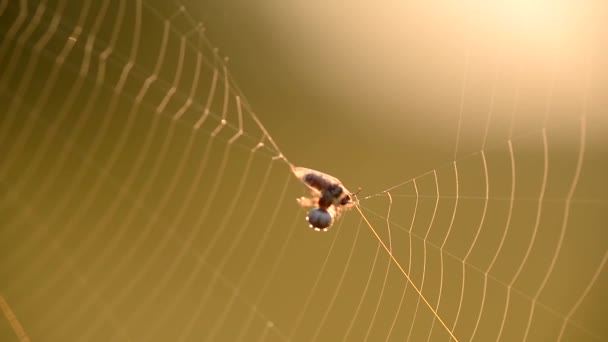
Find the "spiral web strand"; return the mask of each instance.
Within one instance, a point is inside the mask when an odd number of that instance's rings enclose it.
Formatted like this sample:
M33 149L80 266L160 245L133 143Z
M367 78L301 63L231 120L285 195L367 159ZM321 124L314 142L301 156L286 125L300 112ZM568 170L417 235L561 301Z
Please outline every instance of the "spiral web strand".
M519 132L516 127L522 90L515 88L507 139L489 143L498 89L492 87L485 125L475 131L484 138L475 152L463 156L471 50L465 55L454 154L444 165L365 197L326 234L314 234L305 227L305 214L293 201L303 190L289 162L231 77L227 60L208 42L203 24L182 3L154 4L146 0L81 1L77 6L65 0L33 2L1 0L2 40L0 47L0 101L5 109L0 124L0 241L0 302L4 316L2 339L12 340L239 341L369 341L604 340L608 335L589 313L605 282L607 247L595 236L598 227L584 219L605 211L608 199L584 197L597 180L591 172L597 151L591 142L599 133L590 114L588 84L583 84L580 105L571 119L551 117L555 79L551 81L541 124ZM557 147L566 143L566 153Z

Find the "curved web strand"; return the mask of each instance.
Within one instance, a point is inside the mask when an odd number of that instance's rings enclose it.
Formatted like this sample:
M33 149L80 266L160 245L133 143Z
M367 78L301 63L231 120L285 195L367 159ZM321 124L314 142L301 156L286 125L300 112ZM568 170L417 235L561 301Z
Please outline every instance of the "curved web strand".
M31 166L25 170L23 178L14 183L12 190L17 193L23 191L23 187L30 181L33 172L37 167L44 153L43 148L40 148L34 155L32 163L35 166ZM60 8L57 12L53 13L53 20L49 27L41 39L37 42L35 46L38 47L44 46L48 42L50 37L56 29L62 8ZM22 84L29 82L32 72L29 70L33 70L37 64L40 56L39 52L36 48L36 53L31 54L28 60L28 67L23 79L21 79ZM35 120L29 120L25 129L21 132L21 136L29 136L29 133L24 131L29 131ZM2 172L8 171L12 159L9 152L5 166ZM43 194L48 188L51 185L47 182L39 189L38 194ZM45 147L49 145L51 133L44 136ZM17 115L18 110L18 106L14 106L14 111L9 111L7 115ZM56 163L48 172L52 174L56 172L58 163ZM40 199L35 197L32 204L37 204ZM18 150L21 146L17 143L14 150ZM11 226L16 227L18 226L18 222L16 222ZM26 244L20 246L21 247L28 245ZM19 254L14 255L19 257ZM2 177L6 176L4 173ZM34 116L28 116L29 118ZM17 153L14 154L16 157Z
M454 170L455 176L456 192L452 216L450 222L448 229L440 249L444 250L446 242L447 242L453 227L456 214L458 206L459 196L459 190L458 171L456 162L454 162ZM440 274L439 289L437 303L435 306L435 310L439 311L439 308L443 286L443 277L444 273L443 258L443 253L440 253ZM434 317L428 334L427 341L430 341L433 329L435 322L435 317ZM478 233L481 229L485 215L485 212L482 216L480 227ZM437 197L439 200L439 193L437 193ZM473 244L475 243L476 237L473 242ZM486 179L486 185L487 183L487 177ZM485 163L485 157L484 160Z
M488 206L489 188L489 184L487 164L485 155L482 150L481 156L483 161L485 180L485 196L484 205L479 227L478 234L482 228L485 221ZM491 266L484 272L484 279L483 292L480 307L479 314L475 323L475 326L472 333L471 340L473 340L475 336L483 313L486 296L488 277L488 273ZM476 235L477 240L478 235Z
M49 78L42 91L40 96L31 111L32 117L36 117L37 115L47 103L51 97L51 93L61 73L67 55L72 51L74 44L72 40L66 39L61 52L61 57L56 58ZM51 146L51 141L56 133L52 126L45 136L40 148L34 154L34 158L25 170L22 180L24 182L15 184L15 191L21 192L25 186L29 183L42 162L42 158L48 154L47 147ZM33 238L18 247L21 247L16 251L15 256L20 257L25 254L31 254L35 249L35 244L44 239L49 232L43 229L34 232ZM32 206L37 206L45 200L52 185L51 178L44 181L42 186L37 190L37 194L32 199ZM65 149L62 154L57 158L57 161L49 170L48 176L53 177L57 176L60 172L61 168L67 157L67 152ZM82 25L90 10L90 3L84 5L78 20L78 25ZM72 87L67 99L74 99L78 88ZM62 116L68 113L68 108L70 103L66 103L68 106L60 111L59 122L63 119ZM22 132L24 136L29 135L29 131L32 126L27 126ZM71 37L80 31L77 26L70 33ZM32 70L37 66L33 63L28 65L28 70ZM43 268L44 266L34 263L31 268ZM49 225L52 226L54 222L54 218L51 214ZM43 258L36 260L41 263L48 261ZM72 137L68 136L68 141ZM22 280L16 280L17 283Z
M371 282L373 277L374 271L380 250L380 243L378 243L370 271L358 304L354 314L350 321L343 338L342 341L347 341L361 310L363 302L365 299ZM389 199L389 205L386 216L386 221L389 237L389 247L392 247L392 242L390 230L390 212L393 200L389 192L386 193ZM379 300L374 311L374 317L368 327L366 334L366 340L373 325L373 321L375 318L378 311L381 301ZM390 267L390 259L386 270L382 284L382 291L379 293L381 298L386 285L386 281Z
M145 91L150 88L154 86L154 82L158 79L156 71L152 76L146 78L144 85L139 94L134 99L136 103L140 103L145 96ZM69 93L68 100L63 104L65 104L61 113L65 113L69 112L70 108L74 102L76 91L82 83L77 82L71 89L73 89ZM63 277L67 276L66 270L70 270L72 265L73 266L71 262L66 262L68 263L63 264L60 271L52 278L49 284L51 286L53 286L55 282ZM165 97L156 110L157 114L163 112L169 103L171 98L175 92L170 90ZM115 90L114 89L115 93L119 93L121 90L121 84L125 84L126 75L128 74L124 72L131 69L131 65L130 62L125 65L125 68L123 69L123 73ZM235 142L237 137L243 134L243 128L242 130L243 122L242 115L241 111L240 104L239 104L238 122L239 128L239 132L231 139L227 142L231 143ZM100 63L104 61L112 55L106 52L113 50L111 43L110 47L102 52L100 60ZM103 85L104 75L103 77L103 72L104 68L99 67L98 85ZM85 60L82 65L83 65L82 70L79 74L82 75L86 75L88 71L86 66L87 64L87 60L91 57L85 57ZM48 141L52 140L56 130L50 128L45 136ZM60 158L58 163L56 163L52 170L61 170L61 168L65 158ZM37 289L37 290L34 294L34 298L38 297L42 293L48 290L44 287L42 287ZM78 41L77 36L71 34L68 40L71 45L72 44ZM104 171L102 171L102 176L98 178L101 180L98 184L102 184L106 183L110 180L103 175ZM87 161L82 164L84 169L90 168L93 163L94 166L94 162ZM113 212L115 212L120 206L116 205L114 210L110 210L106 216L107 217L111 217ZM87 245L86 241L92 241L92 239L88 238L79 250L80 251L84 251ZM47 90L46 93L43 90L43 96L41 97L43 102L50 96L44 94L50 93ZM259 147L263 146L263 142L259 142L252 150L252 152L257 150ZM22 131L20 136L27 137L29 133L28 129ZM179 83L178 77L182 74L181 71L176 73L176 80L174 80L174 84ZM44 155L44 149L38 149L36 155L39 156ZM38 162L34 162L32 166L28 170L36 170ZM62 326L68 326L68 328L72 324L70 320L66 320ZM88 48L85 48L86 53L85 56L90 56L92 49ZM38 193L40 195L36 198L43 198L45 193L46 189L42 189L45 190ZM131 182L127 181L124 185L125 185L123 189L129 189ZM51 89L52 81L46 84L45 89ZM92 96L88 103L94 103L97 97ZM55 171L50 174L50 180L56 176L57 171ZM27 254L28 248L23 248L21 249L26 252L22 253L16 253L19 255ZM115 203L121 203L122 199L125 195L121 195ZM97 226L102 226L110 222L106 222L102 219L100 224ZM161 62L158 63L158 65L162 64L162 59L165 54L161 53L159 55L161 59ZM119 143L119 147L114 150L121 151L123 146ZM64 153L61 154L62 157L68 155L67 150L64 149ZM101 15L97 17L98 19L103 18L103 13L106 11L100 11ZM56 213L61 212L62 206L59 206L57 211L55 211ZM127 128L124 132L124 136L127 136L129 131ZM180 55L183 55L183 37L182 40L182 47ZM94 29L89 37L94 37L95 33ZM137 45L134 45L132 51L137 51ZM138 167L133 169L137 172L132 172L133 175L137 174ZM237 95L236 100L238 104L240 103L240 99ZM79 215L82 215L83 210L82 209L75 211L82 214ZM114 32L118 32L120 27L119 24ZM81 19L87 15L83 15L87 12L82 12ZM34 66L30 66L27 70L33 70ZM220 132L216 130L212 133L218 134ZM72 148L74 147L67 144L63 145ZM60 241L65 238L58 237L58 241ZM35 242L39 238L30 240L30 241ZM122 15L118 15L118 19L122 19ZM183 112L186 107L184 106L180 111ZM79 122L86 121L87 116L82 117L86 119ZM94 198L94 195L90 195L88 198ZM21 143L13 145L16 146L21 146ZM68 191L68 196L63 199L71 197ZM91 45L93 43L87 43L87 47ZM76 251L76 255L83 253ZM88 308L88 306L84 304L83 308ZM84 78L79 78L78 81L80 82ZM222 123L225 124L225 115ZM98 137L103 137L103 134L99 134ZM141 162L137 163L136 161L136 165L141 165ZM27 83L22 80L22 85ZM24 181L20 184L26 184L26 181ZM51 184L50 181L43 184ZM62 201L62 203L68 203L68 201ZM39 158L35 158L34 161L41 159ZM84 205L87 206L87 201L85 201ZM19 247L27 246L29 244L26 244ZM10 164L11 163L6 163L8 164L3 164L3 166ZM25 180L30 176L26 175ZM138 27L138 24L136 20L136 27ZM165 139L165 142L171 141L166 139ZM180 69L183 64L180 63ZM96 235L90 235L91 238ZM55 247L51 250L57 250ZM108 4L107 0L104 4ZM93 40L89 39L88 41L90 42ZM99 141L99 139L95 139L95 141ZM97 186L98 190L101 186ZM140 197L137 201L141 201ZM119 7L124 9L124 6ZM135 57L130 57L131 60ZM115 100L119 97L114 97ZM174 115L174 118L179 116ZM102 128L101 132L105 131ZM19 147L14 150L19 150ZM162 160L162 157L157 160ZM38 202L37 199L33 202ZM57 19L57 16L53 17ZM57 22L54 19L53 22ZM134 117L131 114L130 117ZM152 137L152 134L148 135ZM68 142L70 139L68 136ZM21 139L18 139L18 143ZM150 144L144 144L148 146ZM180 169L184 169L181 166ZM131 179L135 179L132 176ZM96 192L93 190L93 194ZM91 199L89 202L93 202ZM162 201L166 203L166 200ZM40 232L44 232L41 229ZM120 237L120 233L119 235L116 237ZM38 235L41 237L44 235ZM70 259L75 261L76 259ZM32 56L37 56L36 54ZM182 59L180 57L180 62ZM55 125L51 127L56 127ZM176 175L180 174L178 172ZM73 225L68 225L69 227ZM39 260L44 260L43 258ZM77 317L76 315L72 317ZM149 178L153 179L154 177ZM95 187L92 188L95 190ZM108 112L112 112L111 110ZM152 132L155 130L151 130ZM144 151L146 150L144 147ZM79 182L75 182L76 184ZM165 199L168 197L164 197ZM179 114L180 112L176 113ZM77 132L78 130L74 131ZM69 45L67 46L73 46ZM170 89L176 89L175 88ZM109 107L112 108L112 106ZM164 145L167 146L167 144ZM117 239L114 240L117 241ZM39 13L41 12L36 12ZM45 145L47 144L42 144ZM137 207L132 207L135 208ZM57 217L59 216L54 216ZM88 330L91 331L93 330Z
M548 159L546 139L546 135L543 130L543 143L544 159L543 180L539 197L539 201L534 228L529 244L523 259L514 276L508 285L506 298L505 309L499 332L496 340L500 340L503 329L505 325L511 291L515 282L519 276L532 249L538 230L538 224L539 226L542 210L543 200L545 191L548 168ZM488 268L487 271L489 273L496 259L493 259L493 261ZM509 207L509 217L511 217L512 211L512 202ZM503 239L501 242L502 247L502 243Z
M388 341L390 338L402 308L402 307L409 283L406 282L400 299L398 307L390 326L388 333L385 340ZM415 203L411 223L409 228L409 232L411 232L414 226L417 210L418 210L419 196L418 186L415 178L412 182L415 190ZM407 273L411 275L412 257L412 238L410 235L408 239L409 244L408 249L409 253L408 258L408 269ZM388 225L390 225L390 221L387 216Z
M313 298L315 292L320 284L322 276L330 260L330 256L335 244L338 240L338 234L336 234L332 241L327 254L318 273L306 299L303 306L301 308L289 335L289 340L294 339L296 334ZM336 231L340 231L341 224L337 227Z
M423 267L422 278L420 288L420 292L423 291L426 272L426 268L427 264L426 260L427 256L427 240L437 214L437 210L439 203L440 198L439 191L439 186L437 174L435 170L432 171L435 187L436 193L432 216L428 227L425 236L422 238L423 242ZM421 297L426 303L426 298L421 296L417 298L416 307L414 311L414 316L411 322L407 338L408 342L412 335L414 328L415 323L417 322L416 317L418 313L418 309L420 302Z
M142 152L136 160L133 168L126 181L118 193L112 205L96 223L93 231L97 233L89 235L80 245L74 253L74 259L80 259L104 233L103 227L109 226L111 218L117 211L121 209L121 205L128 194L128 190L139 176L143 169L143 157L146 154ZM83 206L76 211L82 216L74 215L71 221L68 222L67 236L73 231L78 229L77 223L87 212L91 210L99 193L107 182L110 172L107 172L99 178L88 195L83 202ZM132 106L128 114L129 119L124 133L119 137L118 141L109 158L109 168L118 166L121 152L128 143L130 133L134 128L136 120L136 115L139 101ZM96 262L92 264L92 270L102 266L102 262L111 254L117 241L124 235L124 228L121 233L116 234L108 241L107 248L99 254ZM155 132L158 128L158 120L154 120L153 127L144 138L143 149L144 152L150 150ZM168 144L171 140L172 130L170 130L166 140L166 144L161 148L160 155L162 156L167 153ZM154 174L158 172L160 161L152 170L151 176L148 179L148 184L151 184ZM125 222L129 222L133 216L134 208L129 215L127 214ZM145 93L148 82L145 82L140 94ZM160 55L158 66L162 61L164 56ZM61 279L59 271L58 276L51 279ZM99 135L99 141L103 141L104 137ZM86 310L86 306L82 305L82 310ZM113 271L120 269L120 264ZM163 40L166 43L166 34ZM101 142L95 145L101 146ZM68 321L67 324L74 323Z
M370 322L367 330L364 339L367 340L369 336L375 321L377 317L382 300L386 287L390 269L391 261L392 260L388 259L386 269L382 283L382 285L378 300L374 310L374 313ZM387 229L389 250L392 252L392 240L390 222L390 213L393 203L391 194L387 192L387 196L389 200L386 218Z
M572 182L565 201L565 206L562 224L560 228L559 238L548 269L541 282L539 287L534 295L532 304L530 310L524 336L524 342L527 338L529 333L532 320L538 299L552 274L561 250L566 230L569 220L571 201L577 186L582 168L585 150L586 132L586 121L584 115L580 120L580 141L575 173L573 177Z
M115 308L109 307L105 300L98 291L94 291L91 295L90 299L94 306L100 311L103 318L115 328L119 326L117 318L115 314ZM24 202L23 199L19 198L18 194L11 194L7 200L11 202L20 204L20 209L17 214L22 217L22 220L29 222L36 218L36 214L30 205ZM90 282L85 278L78 274L77 269L71 268L68 276L77 280L77 288L86 288L90 286ZM50 246L56 251L58 250L60 245L51 236ZM9 315L8 322L12 325L17 323L12 321L12 315ZM122 334L120 338L128 339L130 338L128 334ZM17 327L13 329L19 330L23 329L23 332L27 335L22 325L21 328ZM21 332L17 332L18 337L22 335Z
M113 166L119 161L119 152L125 148L130 130L133 125L134 120L131 120L127 125L123 133L119 138L115 148L109 160L107 169L103 172L84 199L80 202L82 206L77 209L72 217L67 223L63 234L57 236L58 241L67 241L68 237L78 229L77 222L83 219L86 214L95 206L96 199L105 185L105 180ZM115 89L115 93L120 93L125 85L131 68L134 62L131 62L126 65ZM104 137L108 130L102 129L100 134L96 137L98 139L92 144L95 146L94 151L103 145ZM44 286L39 288L40 293L46 291L45 286L51 286L62 277L62 270L56 276L50 279L49 283ZM118 96L110 103L107 117L110 118L118 106ZM140 32L137 28L141 19L140 15L135 15L135 30L134 35L135 41L139 40ZM136 59L137 49L137 42L131 50L131 60ZM59 211L54 212L58 214L51 214L51 218L57 218ZM31 298L36 298L36 292ZM88 246L85 243L80 246ZM109 118L106 122L109 124ZM72 259L77 261L77 258Z
M250 275L254 268L255 264L267 242L271 232L267 230L262 238L261 243L256 246L256 249L243 272L239 281L237 284L237 288L242 286L242 285ZM223 324L235 301L237 292L235 292L222 312L218 316L217 322L213 326L215 327L208 333L208 339L213 340L219 329L223 327ZM260 191L256 197L259 200L254 202L257 203L252 207L247 216L245 222L249 223L258 208L258 204L261 203L260 199L262 192ZM279 198L280 201L286 200L286 191L288 187L288 184L291 179L291 175L288 175L287 177ZM278 207L276 207L269 222L270 227L274 227L279 213ZM265 175L264 180L267 181L268 177ZM235 245L234 241L232 246ZM248 224L243 225L247 226Z
M596 285L597 280L601 272L605 270L606 263L608 259L608 252L607 250L601 261L589 282L580 296L572 307L568 312L563 318L563 322L558 335L558 341L562 340L567 327L571 318L581 305L593 286Z
M292 228L289 232L284 242L272 264L271 268L264 282L253 303L254 308L258 308L262 300L266 294L270 285L276 274L281 262L287 251L288 246L291 241L294 234L297 221L301 221L300 215L296 215L292 221L290 228ZM253 311L247 317L238 336L237 335L236 341L242 341L245 335L248 331L253 321ZM289 337L284 340L289 340L292 338Z
M360 228L361 224L356 228L356 232L353 241L352 246L349 252L344 269L339 278L339 280L332 296L322 316L319 324L310 341L317 341L318 338L321 331L324 326L329 314L334 306L345 278L345 276L349 269L351 260L355 250L359 237Z
M40 60L40 52L49 42L51 38L55 33L65 6L65 2L61 1L53 16L51 23L47 28L44 35L36 42L33 49L34 53L30 54L28 59L26 71L20 79L13 96L12 101L8 108L2 129L8 130L12 123L18 116L19 109L23 104L27 88L31 86L32 79L35 70ZM19 154L24 149L26 141L31 138L31 132L36 121L34 118L38 116L48 101L50 92L56 81L63 65L65 57L62 58L57 57L50 73L49 80L41 95L37 99L32 110L28 114L28 120L25 128L20 131L18 136L7 154L3 164L0 170L0 176L4 178L9 169ZM19 191L36 167L36 166L27 169L22 180L15 185L15 190ZM72 50L75 41L67 39L61 53L64 57ZM44 154L45 150L44 148L37 151L34 157L33 165L37 165ZM57 131L57 128L48 130L44 139L47 147L50 140ZM9 80L8 73L5 73L6 78L0 79L3 85ZM74 36L78 34L78 29L74 28L70 36ZM86 11L83 11L84 15L80 15L79 22L83 21L86 15ZM73 98L75 86L70 91L70 98ZM5 137L9 136L5 130L0 137ZM23 48L15 50L16 56ZM58 119L60 123L64 116L60 115ZM35 20L34 23L38 24L40 20ZM43 3L39 6L44 7ZM85 63L82 64L84 69Z
M384 249L389 255L395 264L411 285L423 301L431 311L441 324L448 332L454 340L458 341L458 339L454 336L452 332L438 315L432 306L428 301L422 294L421 290L414 284L408 275L403 268L390 251L386 245L381 239L373 227L369 222L361 210L359 206L355 206L376 237Z
M365 286L361 295L353 316L350 321L350 323L344 334L342 341L346 341L351 334L351 332L356 322L369 289L370 284L372 280L375 268L378 258L380 250L381 245L378 243L375 254L373 259L371 268L369 271L369 275L365 284Z

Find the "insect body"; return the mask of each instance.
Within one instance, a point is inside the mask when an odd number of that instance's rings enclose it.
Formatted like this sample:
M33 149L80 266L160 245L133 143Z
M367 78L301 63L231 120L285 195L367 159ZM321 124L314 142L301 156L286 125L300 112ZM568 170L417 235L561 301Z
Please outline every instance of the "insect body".
M353 198L354 194L348 191L337 178L331 176L315 170L301 167L294 167L292 171L300 180L306 184L311 191L312 198L302 197L297 199L298 203L305 208L313 207L306 217L310 227L317 231L326 231L331 225L341 214L345 210L355 205Z

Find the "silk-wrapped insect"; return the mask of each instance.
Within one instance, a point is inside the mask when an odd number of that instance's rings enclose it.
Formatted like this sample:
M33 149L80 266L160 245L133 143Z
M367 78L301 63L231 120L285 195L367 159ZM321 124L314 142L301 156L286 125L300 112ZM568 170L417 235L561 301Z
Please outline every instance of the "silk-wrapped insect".
M326 231L339 217L345 210L355 205L354 194L347 190L343 185L341 181L334 177L318 171L301 167L294 167L292 171L311 191L311 197L301 197L296 200L303 208L313 208L309 212L306 218L310 227L317 231Z

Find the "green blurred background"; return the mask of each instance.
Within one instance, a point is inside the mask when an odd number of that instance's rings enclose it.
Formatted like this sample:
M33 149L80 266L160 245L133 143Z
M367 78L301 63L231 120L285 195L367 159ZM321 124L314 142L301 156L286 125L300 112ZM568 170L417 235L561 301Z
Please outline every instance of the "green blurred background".
M549 341L606 341L606 279L607 104L608 69L602 57L608 52L608 8L603 1L524 1L412 2L220 1L17 1L0 1L0 285L1 303L0 341L19 341L270 341L449 340L451 331L458 340ZM353 208L325 234L310 231L294 198L307 194L304 186L290 173L290 163L333 174L351 190L362 189L359 199L363 216ZM443 327L411 285L417 286L449 329ZM379 243L372 228L392 252L394 261Z

